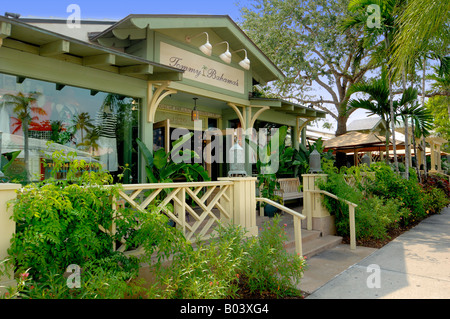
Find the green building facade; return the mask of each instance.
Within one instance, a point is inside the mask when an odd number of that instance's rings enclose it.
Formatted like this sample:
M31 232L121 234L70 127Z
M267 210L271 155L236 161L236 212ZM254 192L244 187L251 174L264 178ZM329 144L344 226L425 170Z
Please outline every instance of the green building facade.
M126 164L132 169L125 176L125 183L145 183L144 164L136 144L138 136L152 151L162 147L169 151L177 128L199 133L201 149L206 149L213 139L207 139L211 131L219 132L221 139L234 141L236 129L242 127L244 133L237 136L242 144L243 137L253 127L290 125L293 146L298 147L301 132L309 120L326 117L324 112L278 99L256 98L252 93L254 84L265 85L270 82L284 79L283 74L228 16L154 15L130 15L118 22L83 22L77 31L62 20L13 19L0 16L0 129L2 137L1 153L6 154L22 150L6 173L17 180L24 180L27 167L33 181L49 176L49 170L41 162L55 150L76 151L78 157L90 161L98 161L114 175L120 173ZM34 97L27 110L31 119L28 136L28 164L24 160L24 114L16 102L25 97ZM212 163L205 158L201 161L213 179L227 175L227 163ZM230 144L222 143L220 158L224 159ZM251 159L247 152L246 172L251 175Z

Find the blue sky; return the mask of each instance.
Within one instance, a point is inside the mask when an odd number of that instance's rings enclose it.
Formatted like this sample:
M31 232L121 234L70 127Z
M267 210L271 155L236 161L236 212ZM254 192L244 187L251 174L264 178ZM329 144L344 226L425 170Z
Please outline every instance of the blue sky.
M71 14L67 12L67 7L71 4L77 4L81 8L81 19L108 19L119 20L130 14L203 14L229 15L233 20L238 21L240 16L239 8L239 4L245 4L251 2L250 0L230 0L226 1L210 0L172 0L168 1L160 0L62 0L18 0L16 1L2 1L0 8L0 14L2 15L6 12L20 13L22 17L43 17L66 18Z

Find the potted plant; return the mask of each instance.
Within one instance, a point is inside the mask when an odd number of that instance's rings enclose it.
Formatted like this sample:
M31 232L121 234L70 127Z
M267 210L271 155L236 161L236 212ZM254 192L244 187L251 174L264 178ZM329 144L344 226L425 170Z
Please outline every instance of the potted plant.
M275 190L279 188L279 183L277 182L277 178L275 174L264 174L260 173L258 176L258 181L257 186L260 191L260 196L282 204L282 198L275 194ZM262 203L261 206L264 207L264 211L265 215L269 217L273 217L278 210L279 209L267 203Z
M272 143L268 143L264 146L260 146L247 139L246 141L257 155L256 167L258 172L258 178L257 187L260 192L260 196L282 204L282 198L274 193L280 186L278 180L277 172L279 168L280 160L280 148L279 146L272 150ZM266 216L273 217L278 210L279 209L267 203L260 203L263 208ZM287 127L281 127L272 138L282 140L281 144L284 144L285 133Z

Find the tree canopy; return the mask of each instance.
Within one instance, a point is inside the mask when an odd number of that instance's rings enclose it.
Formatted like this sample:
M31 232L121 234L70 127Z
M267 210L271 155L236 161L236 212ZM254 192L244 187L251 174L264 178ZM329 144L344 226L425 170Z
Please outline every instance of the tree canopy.
M310 0L300 2L296 0L254 0L251 6L241 8L242 18L241 27L260 48L282 69L286 76L286 81L274 83L270 89L283 99L288 99L303 104L312 104L325 111L338 122L337 135L346 133L346 123L353 110L348 110L347 106L348 98L346 93L351 84L359 82L369 70L375 67L369 57L370 51L361 52L359 43L362 38L362 33L354 30L348 30L343 33L338 27L346 17L349 0L332 1L328 0ZM315 95L311 95L311 91L319 89L326 92L328 96L319 98Z

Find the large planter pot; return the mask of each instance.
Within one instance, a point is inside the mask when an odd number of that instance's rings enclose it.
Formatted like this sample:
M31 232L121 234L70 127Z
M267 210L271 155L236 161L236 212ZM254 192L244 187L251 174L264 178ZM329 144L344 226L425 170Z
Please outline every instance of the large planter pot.
M266 204L264 208L264 212L265 216L268 216L269 218L274 217L275 214L278 210L278 208L269 204Z

